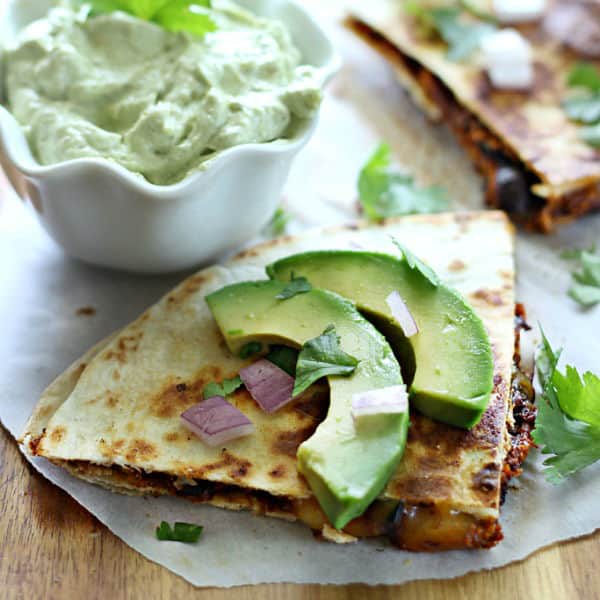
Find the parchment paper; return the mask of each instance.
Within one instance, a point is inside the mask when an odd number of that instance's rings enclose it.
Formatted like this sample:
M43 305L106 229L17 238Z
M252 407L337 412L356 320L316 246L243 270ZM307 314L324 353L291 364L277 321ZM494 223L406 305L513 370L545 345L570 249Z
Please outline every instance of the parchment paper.
M548 485L540 471L540 457L534 453L503 508L502 523L506 539L493 550L419 555L402 552L375 540L341 547L314 541L310 532L300 525L205 507L174 498L141 498L116 495L75 479L40 459L33 464L42 474L68 492L132 548L199 586L230 586L266 582L390 584L425 578L447 578L516 561L553 542L589 533L600 526L600 465L589 468L560 488ZM46 236L30 211L11 196L0 204L0 420L14 436L19 434L41 391L78 356L102 337L129 322L187 274L164 277L142 277L94 268L71 260ZM318 134L297 161L287 187L285 202L295 216L292 230L356 219L356 177L360 166L380 139L391 142L399 162L422 182L446 185L454 199L454 208L481 207L481 183L462 152L443 128L432 128L404 96L383 60L333 23L340 10L339 2L307 3L331 21L331 29L346 62L342 72L327 93ZM565 359L580 368L600 371L600 308L582 312L566 295L570 265L558 258L561 247L584 246L600 238L600 215L562 229L554 236L518 235L518 295L528 308L531 322L541 321L554 344L565 344ZM153 531L160 520L198 522L206 526L204 536L197 546L155 541ZM89 305L97 310L94 316L77 316L76 310Z

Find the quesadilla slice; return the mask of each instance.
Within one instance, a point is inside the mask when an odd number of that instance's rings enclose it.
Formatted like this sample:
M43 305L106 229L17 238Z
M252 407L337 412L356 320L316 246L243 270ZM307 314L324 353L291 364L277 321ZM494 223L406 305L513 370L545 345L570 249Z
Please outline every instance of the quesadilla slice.
M596 26L596 39L600 30L600 9L592 2L576 2L557 0L550 2L545 17L533 23L511 24L529 43L532 51L533 79L531 87L521 90L498 89L492 84L477 52L460 61L448 57L448 46L438 37L424 33L418 22L406 9L409 3L401 0L376 0L367 3L354 2L347 25L389 60L401 85L405 87L414 101L433 121L447 124L485 179L486 202L491 206L507 211L517 221L548 233L555 224L571 220L600 207L600 150L582 140L582 126L570 119L563 105L569 94L567 82L569 72L580 61L584 60L600 69L600 49L595 41L595 55L584 55L565 45L563 37L556 34L557 24L563 34L575 4L582 13L589 11L588 21ZM576 27L568 35L572 46L585 35L592 35ZM480 0L468 3L491 14L491 2ZM427 2L412 2L411 5L427 5Z
M365 537L388 536L398 547L414 550L491 547L502 538L498 515L508 479L518 473L531 443L529 432L533 415L531 382L519 369L518 334L522 322L515 323L513 229L502 212L407 217L376 225L343 227L278 239L249 249L225 265L208 268L187 279L134 322L103 342L57 379L42 396L20 440L28 454L44 457L83 479L120 493L157 495L168 494L221 507L302 522L323 537L341 543ZM493 388L487 408L477 426L467 430L442 423L411 409L408 438L404 454L384 490L365 512L340 529L333 528L297 465L297 448L312 436L327 414L329 401L328 387L319 381L273 414L263 411L243 387L226 398L254 424L254 432L216 447L208 446L181 424L180 415L201 400L206 385L232 379L255 359L232 354L204 298L227 286L241 282L266 280L265 267L293 254L317 250L345 250L359 247L369 251L397 255L392 236L424 260L471 305L485 326L493 351Z

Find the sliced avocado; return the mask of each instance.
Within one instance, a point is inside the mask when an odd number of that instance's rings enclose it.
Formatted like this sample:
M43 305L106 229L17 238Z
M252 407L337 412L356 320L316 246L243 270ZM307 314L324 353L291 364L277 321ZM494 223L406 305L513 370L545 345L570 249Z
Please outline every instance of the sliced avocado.
M483 323L473 310L458 293L440 282L436 285L420 270L411 266L405 257L396 257L385 254L345 250L308 252L287 257L267 267L270 278L285 281L289 280L291 275L305 277L314 286L328 289L354 301L359 309L386 335L402 364L404 377L411 384L410 391L411 404L430 417L455 426L469 428L478 423L488 404L493 387L493 358L490 342ZM398 291L417 323L420 332L409 338L404 337L401 327L395 320L386 300L392 291Z
M275 298L286 287L286 283L275 281L259 281L230 285L206 297L207 302L230 350L237 355L241 347L251 341L300 347L307 341L320 335L330 325L334 325L343 351L360 360L352 376L329 376L330 404L327 416L313 435L298 448L298 470L303 474L333 526L340 529L354 518L362 514L384 488L401 458L406 441L409 418L407 414L374 416L356 427L351 414L352 395L358 392L402 384L400 368L385 338L359 313L351 302L329 291L315 289L285 300Z

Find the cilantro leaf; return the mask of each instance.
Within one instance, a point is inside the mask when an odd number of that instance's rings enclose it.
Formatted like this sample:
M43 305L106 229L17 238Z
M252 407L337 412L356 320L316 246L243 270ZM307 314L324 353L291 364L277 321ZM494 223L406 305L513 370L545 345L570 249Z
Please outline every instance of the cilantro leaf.
M294 378L296 375L296 366L299 354L298 350L290 347L278 345L271 346L271 347L269 352L265 358L286 372Z
M294 397L306 390L310 385L322 377L332 375L350 376L354 371L359 361L354 357L343 351L340 346L340 339L335 330L335 326L331 325L324 330L323 334L306 342L299 354L296 369L296 378L293 393Z
M596 287L578 284L573 284L567 294L574 300L584 307L591 307L599 303L600 303L600 288Z
M281 207L277 208L270 221L265 228L263 232L264 235L270 237L277 237L286 233L288 224L292 219L292 215Z
M209 10L211 6L210 0L169 0L153 15L152 20L167 30L174 32L180 32L185 31L201 37L208 33L216 30L217 26L214 20L211 18Z
M229 379L225 379L220 383L212 382L206 385L203 390L203 397L205 400L212 397L217 396L225 397L231 394L240 387L242 386L242 381L239 376Z
M567 84L572 87L581 87L586 88L592 91L600 91L600 71L593 65L589 63L578 63L570 71L567 78Z
M396 239L392 237L392 241L401 252L411 269L419 271L429 282L434 288L440 285L441 281L435 272L425 263L413 254Z
M290 281L287 285L280 293L276 295L276 298L280 300L285 300L293 297L299 294L306 293L312 290L312 286L308 280L304 277L295 277L292 272Z
M595 253L597 248L596 244L594 242L589 248L585 249L579 248L574 248L561 251L560 257L565 260L580 260L583 252Z
M448 200L444 189L436 186L425 188L416 188L412 177L391 170L391 150L387 144L381 143L376 149L361 170L358 182L359 197L363 209L368 219L375 221L396 216L412 214L422 214L440 212L446 209L448 205Z
M196 543L199 539L203 531L203 527L198 525L182 522L175 522L173 528L166 521L162 521L160 525L156 529L155 533L158 540L163 541L175 541L185 543Z
M141 19L153 22L172 32L188 32L200 36L217 29L217 25L210 15L211 0L76 0L76 5L90 4L92 15L103 14L118 11L127 13Z
M568 291L569 296L582 305L588 307L600 303L600 256L591 252L585 250L581 250L576 254L572 254L573 258L579 260L580 264L581 270L573 273L572 276L575 282Z
M490 23L482 22L468 22L463 19L464 12L458 7L437 7L428 10L428 17L431 23L440 36L448 45L448 58L453 61L462 61L473 53L480 46L482 39L496 31L496 27Z
M591 146L600 148L600 70L590 63L581 63L572 68L566 80L569 86L586 90L582 93L567 99L562 103L567 114L571 119L591 126L581 128L580 138Z
M598 399L600 388L600 379L591 373L585 373L582 382L577 371L572 367L567 367L566 375L561 374L556 368L562 350L554 352L542 331L542 344L537 357L537 371L542 389L541 400L538 404L538 411L535 428L532 435L535 442L542 447L542 453L554 455L544 461L547 478L551 483L560 483L567 477L592 464L600 459L600 413Z
M122 0L94 0L90 1L86 0L80 0L73 3L77 8L85 4L90 5L90 13L92 16L118 11L122 11L126 12L126 8Z
M582 380L578 372L574 367L567 365L564 376L559 370L554 371L553 381L559 400L561 409L571 418L580 420L596 426L600 426L600 379L589 372L584 373Z
M600 122L595 125L590 127L586 127L582 128L581 133L581 138L588 144L596 148L600 148ZM599 114L598 118L600 121L600 95L598 100L599 108Z
M566 100L563 105L570 119L584 123L591 124L596 123L600 118L600 93L595 94L575 96Z
M262 348L262 344L256 341L252 341L242 347L239 355L241 359L246 359L255 354L261 352Z

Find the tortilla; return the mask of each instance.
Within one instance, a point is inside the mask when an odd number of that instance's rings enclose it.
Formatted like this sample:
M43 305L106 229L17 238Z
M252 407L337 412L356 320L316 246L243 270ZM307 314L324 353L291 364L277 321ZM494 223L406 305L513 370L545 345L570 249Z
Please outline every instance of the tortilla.
M63 374L44 392L21 438L25 451L52 461L84 479L121 493L174 494L219 506L302 521L334 542L390 533L398 546L419 550L491 546L502 538L498 522L503 484L513 445L508 430L517 431L512 415L511 385L514 343L514 293L513 230L502 212L410 216L380 225L356 225L282 238L247 250L223 266L210 267L189 278L131 324L96 347ZM408 447L400 465L381 498L363 516L350 523L342 533L332 530L295 465L297 446L310 436L327 412L327 387L319 384L273 415L265 414L242 388L229 399L255 423L255 434L229 442L224 448L209 448L183 426L178 415L200 400L205 384L234 376L248 362L230 354L204 300L206 294L232 282L266 278L264 266L284 256L312 249L345 249L358 247L398 254L390 236L394 236L428 263L467 298L487 326L495 356L494 390L490 405L481 422L469 432L432 421L412 410ZM517 473L521 459L512 452L513 471ZM528 436L516 445L527 454Z
M375 0L368 3L353 3L349 26L390 61L400 82L430 119L447 123L486 180L486 199L490 205L508 211L518 220L543 231L550 231L556 223L567 221L600 207L600 152L580 139L580 127L569 119L561 104L569 93L566 85L567 73L582 57L567 49L548 33L541 22L520 27L520 32L530 40L533 49L535 78L532 89L526 92L511 92L494 89L476 56L462 62L452 62L446 56L447 46L440 41L419 34L413 20L403 9L403 2L396 0ZM501 194L498 190L501 179L511 172L498 173L501 167L512 170L523 190L523 198L518 194ZM548 18L570 0L559 0L552 3ZM585 59L600 68L600 60Z

